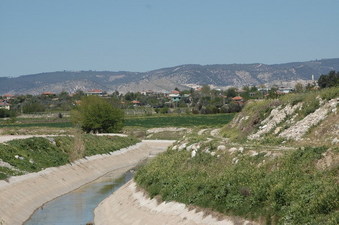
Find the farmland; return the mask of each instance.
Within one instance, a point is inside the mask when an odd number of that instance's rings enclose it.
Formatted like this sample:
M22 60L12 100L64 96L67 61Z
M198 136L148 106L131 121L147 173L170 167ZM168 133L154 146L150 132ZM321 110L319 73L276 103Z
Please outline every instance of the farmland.
M196 126L205 127L221 127L226 124L232 120L235 114L233 113L227 114L219 114L197 115L187 114L189 115L168 115L154 116L132 117L125 117L125 127L141 127L146 128L167 127L171 126L178 127L192 127ZM69 128L73 126L72 123L64 119L60 120L30 120L24 119L26 120L19 120L14 123L10 123L2 121L0 123L0 128L11 127L15 128L40 127L63 128Z

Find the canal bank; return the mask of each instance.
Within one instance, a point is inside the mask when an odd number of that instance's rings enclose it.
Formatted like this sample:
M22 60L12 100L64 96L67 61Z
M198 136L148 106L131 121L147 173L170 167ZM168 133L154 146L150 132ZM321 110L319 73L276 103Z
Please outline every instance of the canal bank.
M113 152L110 154L91 156L77 161L71 164L54 168L49 168L39 172L11 178L6 181L0 181L0 225L10 225L21 224L27 220L37 208L57 197L74 190L114 170L126 168L126 172L132 166L136 165L150 156L166 150L174 141L153 141L143 141L133 146Z
M257 222L247 220L237 217L231 217L192 207L188 207L184 204L176 202L160 202L155 198L151 199L141 190L137 186L135 182L131 180L112 194L98 205L94 212L95 215L94 220L94 225L106 225L110 224L129 225L167 225L171 224L180 225L258 225Z

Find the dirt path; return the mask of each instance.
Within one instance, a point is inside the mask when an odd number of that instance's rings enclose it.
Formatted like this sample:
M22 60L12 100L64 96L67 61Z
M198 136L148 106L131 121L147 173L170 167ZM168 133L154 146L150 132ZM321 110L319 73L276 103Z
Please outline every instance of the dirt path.
M150 156L166 150L174 141L153 141L143 141L135 145L109 154L92 156L61 167L49 168L39 172L11 178L7 181L0 181L0 225L12 225L21 224L28 219L35 210L45 203L59 196L69 192L104 175L109 172L123 168L127 170L131 166L136 165Z

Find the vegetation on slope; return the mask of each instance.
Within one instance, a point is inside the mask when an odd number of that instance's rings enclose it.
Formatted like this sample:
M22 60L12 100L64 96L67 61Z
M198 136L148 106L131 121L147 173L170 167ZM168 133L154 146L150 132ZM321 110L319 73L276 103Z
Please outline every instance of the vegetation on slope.
M34 138L15 140L0 144L0 160L10 165L0 167L0 179L4 179L10 176L23 174L29 172L36 172L45 168L63 165L83 157L98 154L105 154L134 144L138 142L136 139L128 137L116 137L85 135L75 135L74 137L68 136L64 136L44 138Z
M253 156L239 153L235 155L226 152L219 154L219 157L199 151L196 156L192 158L190 152L170 150L155 159L138 171L135 178L139 185L147 190L151 197L159 195L165 201L176 201L211 209L229 215L235 215L263 221L267 224L339 224L339 190L338 181L339 169L338 165L324 170L316 168L316 164L322 159L326 148L313 148L309 147L288 153L281 157L269 160L263 153ZM238 162L234 163L234 157L238 157ZM332 150L339 154L339 148Z
M335 138L338 133L338 106L339 88L335 87L311 92L285 95L277 99L271 99L256 101L247 104L241 113L235 116L232 122L225 126L221 132L222 137L195 135L187 136L165 153L160 155L137 172L135 179L139 185L147 191L151 197L158 197L166 201L176 201L191 205L209 209L228 215L239 216L255 220L262 224L339 224L339 148ZM289 140L279 135L283 131L312 115L329 102L334 104L327 109L324 120L315 125L309 127L309 131L303 135L301 140ZM274 116L278 118L271 128L256 139L247 139L250 135L254 134L268 126L269 122ZM314 139L319 144L314 145L310 138Z

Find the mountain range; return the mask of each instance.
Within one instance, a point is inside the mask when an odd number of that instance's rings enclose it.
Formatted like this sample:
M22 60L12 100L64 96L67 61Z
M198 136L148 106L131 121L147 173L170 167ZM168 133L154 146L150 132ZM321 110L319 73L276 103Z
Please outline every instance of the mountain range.
M291 82L311 80L313 75L316 81L321 74L326 74L332 70L339 71L339 58L325 59L302 62L293 62L289 63L268 65L259 63L247 64L227 64L203 65L191 64L159 69L146 72L131 72L121 71L117 72L107 71L64 71L50 72L12 77L0 77L0 95L9 94L39 94L46 91L58 93L64 91L71 93L80 90L86 91L92 89L99 89L109 92L118 91L124 93L131 91L135 92L138 91L150 90L160 92L169 91L175 88L186 89L196 85L210 85L221 88L230 86L237 87L259 85L263 84L270 85L274 84L281 85L287 82Z

